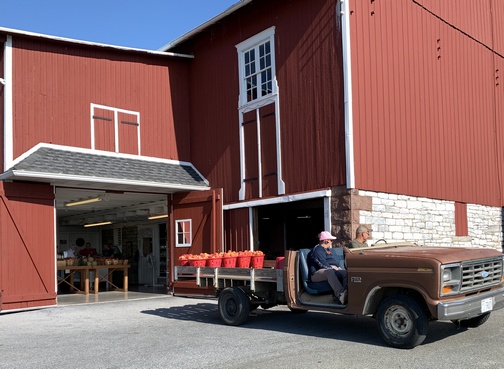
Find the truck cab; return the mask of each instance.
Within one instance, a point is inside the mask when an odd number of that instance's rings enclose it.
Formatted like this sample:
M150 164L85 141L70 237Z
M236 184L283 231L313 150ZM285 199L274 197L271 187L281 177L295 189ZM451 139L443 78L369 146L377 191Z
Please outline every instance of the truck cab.
M326 287L315 291L311 288L304 269L307 252L303 250L296 252L288 252L286 271L288 286L286 290L288 304L291 309L328 311L342 314L365 315L373 315L378 321L382 338L392 347L411 348L421 343L426 337L429 320L450 320L456 324L475 328L488 320L491 311L504 307L503 270L503 254L493 249L467 248L425 247L410 243L395 243L356 249L341 248L332 252L342 259L340 266L344 266L348 273L348 298L347 305L335 305L331 296L332 290Z

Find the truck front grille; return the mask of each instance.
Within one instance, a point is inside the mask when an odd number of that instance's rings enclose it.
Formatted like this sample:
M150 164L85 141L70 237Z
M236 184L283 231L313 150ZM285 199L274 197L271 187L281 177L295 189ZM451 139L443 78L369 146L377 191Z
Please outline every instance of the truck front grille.
M478 290L488 286L489 287L497 284L501 282L502 274L502 265L503 261L502 258L494 258L496 259L480 260L472 262L467 262L462 264L462 281L461 292L468 292L474 290Z

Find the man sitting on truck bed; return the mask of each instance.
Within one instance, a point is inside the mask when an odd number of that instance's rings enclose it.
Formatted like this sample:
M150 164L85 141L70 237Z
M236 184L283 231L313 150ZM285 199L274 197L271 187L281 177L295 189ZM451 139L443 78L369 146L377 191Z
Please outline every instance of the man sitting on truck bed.
M347 271L339 267L338 262L333 256L330 249L332 245L332 240L337 239L328 232L324 231L319 234L319 243L312 249L308 255L307 260L311 281L316 282L327 280L334 293L333 295L335 303L342 305L346 305L347 291Z

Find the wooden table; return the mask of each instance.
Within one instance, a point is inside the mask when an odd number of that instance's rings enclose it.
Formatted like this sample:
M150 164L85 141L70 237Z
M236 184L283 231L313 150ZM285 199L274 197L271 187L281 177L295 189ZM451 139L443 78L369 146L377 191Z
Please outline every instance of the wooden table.
M110 286L115 290L128 292L128 275L129 265L98 265L96 266L57 266L57 271L68 271L68 275L61 277L58 274L58 285L65 283L67 285L71 288L71 292L89 294L90 292L90 273L94 272L94 280L93 293L98 295L99 289L99 281L107 281ZM123 272L123 288L120 288L116 285L113 282L112 276L115 271ZM74 281L74 275L79 272L81 281L80 288L76 288ZM100 277L99 270L102 269L107 269L106 275Z
M97 294L99 289L99 281L107 281L109 286L112 286L114 290L128 292L128 269L130 265L99 265L91 267L90 271L94 271L94 293ZM116 285L113 282L112 276L115 271L123 272L123 288L120 288ZM100 276L99 269L107 269L105 276Z
M64 271L68 271L68 275L64 275L63 277L58 276L58 285L65 283L67 285L71 288L71 292L89 294L89 273L91 267L85 266L58 266L57 269L59 271L63 270ZM80 279L81 283L80 288L76 288L74 281L74 277L76 273L80 273ZM81 285L84 280L84 286Z

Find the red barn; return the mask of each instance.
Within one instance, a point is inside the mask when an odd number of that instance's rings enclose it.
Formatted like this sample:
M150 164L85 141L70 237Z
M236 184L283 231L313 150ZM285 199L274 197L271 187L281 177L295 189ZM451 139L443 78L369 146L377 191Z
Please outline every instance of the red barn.
M426 0L344 0L282 1L242 0L226 11L157 51L138 50L77 41L1 28L0 88L2 117L0 165L0 311L56 304L58 291L56 257L78 241L89 241L101 252L101 244L112 241L132 263L131 281L140 283L154 277L157 283L170 284L172 267L180 254L227 250L260 249L272 260L288 249L314 246L318 231L330 230L342 245L350 239L359 223L369 225L375 239L414 241L426 245L473 245L500 248L502 241L502 129L498 123L503 114L500 78L504 53L501 32L504 7L496 0L481 5L467 0L442 3Z

